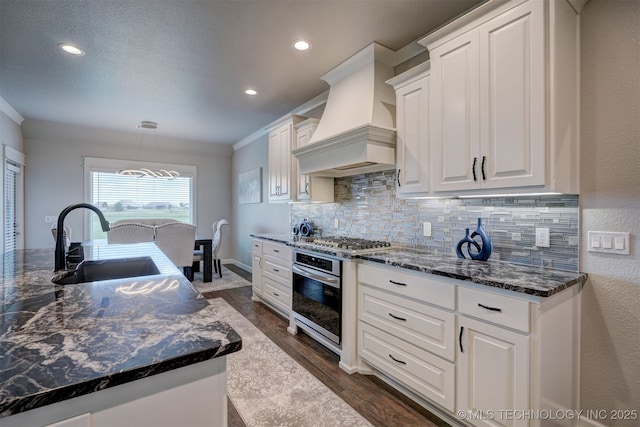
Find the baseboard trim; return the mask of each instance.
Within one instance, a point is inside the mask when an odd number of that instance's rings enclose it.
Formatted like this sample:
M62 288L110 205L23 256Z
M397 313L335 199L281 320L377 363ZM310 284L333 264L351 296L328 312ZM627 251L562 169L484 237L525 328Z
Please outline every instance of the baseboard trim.
M220 261L224 264L231 264L235 265L240 268L251 273L252 273L252 267L244 264L234 259L223 259Z

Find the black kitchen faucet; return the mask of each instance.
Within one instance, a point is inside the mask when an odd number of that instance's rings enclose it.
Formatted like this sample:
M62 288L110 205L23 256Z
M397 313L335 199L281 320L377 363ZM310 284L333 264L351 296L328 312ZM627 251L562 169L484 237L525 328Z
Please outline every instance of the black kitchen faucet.
M77 204L71 205L62 210L58 217L57 224L56 242L55 251L55 256L54 260L55 264L54 271L66 270L66 257L64 245L64 218L72 211L79 208L85 208L94 211L100 219L102 230L106 232L110 229L109 223L105 218L102 212L96 207L88 203L79 203Z

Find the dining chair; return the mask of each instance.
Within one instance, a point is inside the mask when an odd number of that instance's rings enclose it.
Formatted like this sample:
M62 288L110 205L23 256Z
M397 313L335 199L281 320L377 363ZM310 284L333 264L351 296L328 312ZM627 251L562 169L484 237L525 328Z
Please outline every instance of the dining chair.
M65 247L69 247L70 246L70 242L72 231L70 227L66 226L64 226L63 231L63 242L65 243ZM57 224L53 223L51 227L51 231L54 241L57 239Z
M120 244L146 242L154 242L154 233L155 227L138 223L121 223L111 227L107 234L107 240L109 244L116 243Z
M193 251L195 243L196 227L193 225L180 222L168 223L155 227L156 244L171 261L176 267L182 267L184 275L191 281L193 277L192 262L193 264Z
M220 278L222 278L221 261L219 258L219 254L222 247L223 239L223 227L225 228L229 226L229 222L225 219L222 219L216 223L212 244L213 261L214 271L218 273Z
M204 257L204 251L202 248L198 248L193 250L193 264L192 264L194 273L195 272L199 272L200 270L200 261L203 261ZM217 223L217 221L214 221L212 225L212 236L215 235Z

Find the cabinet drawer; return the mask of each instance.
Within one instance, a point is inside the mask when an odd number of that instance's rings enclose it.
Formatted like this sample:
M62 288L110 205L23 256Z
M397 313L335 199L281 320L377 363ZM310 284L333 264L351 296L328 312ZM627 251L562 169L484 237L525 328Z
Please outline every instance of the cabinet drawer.
M289 313L291 309L291 296L290 291L282 284L267 277L265 277L263 281L263 286L262 297L266 300L279 307L287 313Z
M268 255L279 258L283 259L289 262L292 262L292 255L291 248L283 244L276 243L268 241L264 241L262 245L263 253L264 255Z
M505 296L463 287L458 287L459 307L459 311L464 314L511 328L526 332L530 332L530 302Z
M263 249L263 242L262 240L254 239L252 242L252 251L255 253L262 253Z
M403 272L401 268L382 268L375 266L362 264L358 266L358 282L372 286L423 302L444 307L451 310L455 310L455 286L448 283L430 278L425 275L412 274Z
M455 350L455 314L395 295L365 286L359 286L359 314L361 320L423 349L452 361L454 360Z
M269 256L264 256L263 274L277 278L285 282L290 284L292 279L291 270L291 262L284 262L283 260Z
M455 383L454 364L429 353L363 322L359 322L359 353L364 360L385 374L404 385L416 393L439 404L449 410L454 411Z

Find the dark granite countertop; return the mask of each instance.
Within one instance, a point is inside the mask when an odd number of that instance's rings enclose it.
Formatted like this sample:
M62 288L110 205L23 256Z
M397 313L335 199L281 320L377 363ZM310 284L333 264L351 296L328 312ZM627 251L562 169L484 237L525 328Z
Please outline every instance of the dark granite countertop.
M350 255L346 253L338 253L329 248L313 248L314 251L341 258L356 258L401 268L467 281L486 286L542 297L548 297L574 285L583 285L587 279L587 274L562 270L524 265L492 260L486 261L476 261L456 258L456 256L423 249L397 248L366 254ZM279 242L291 246L309 250L311 246L308 242L287 235L251 234L252 237Z
M499 261L477 261L457 258L453 256L418 250L397 249L389 251L363 255L359 255L359 258L379 263L470 282L491 287L542 297L549 297L571 286L585 284L588 274L548 268L530 266Z
M229 325L219 319L215 310L152 242L128 245L111 245L86 248L85 259L106 259L142 256L151 256L160 271L160 275L68 285L55 285L50 282L53 272L53 250L24 250L5 255L0 286L2 301L0 316L0 418L232 353L242 348L241 338Z

